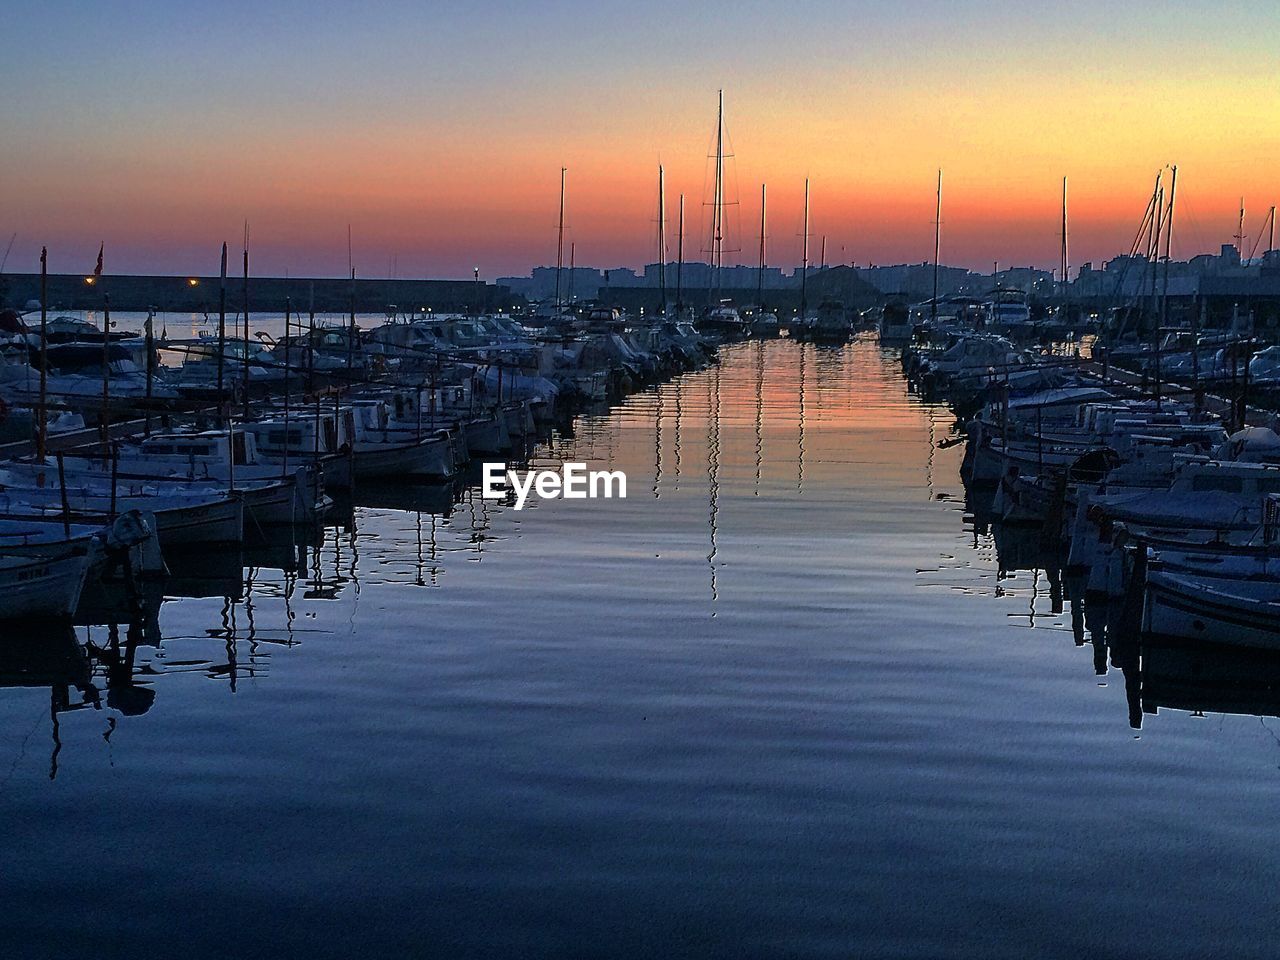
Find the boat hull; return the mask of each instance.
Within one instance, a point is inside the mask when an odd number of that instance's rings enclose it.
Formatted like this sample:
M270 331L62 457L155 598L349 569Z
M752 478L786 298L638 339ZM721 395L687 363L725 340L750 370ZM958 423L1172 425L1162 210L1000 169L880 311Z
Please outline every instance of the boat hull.
M69 619L75 610L84 587L90 566L90 552L77 550L56 558L0 557L0 619Z

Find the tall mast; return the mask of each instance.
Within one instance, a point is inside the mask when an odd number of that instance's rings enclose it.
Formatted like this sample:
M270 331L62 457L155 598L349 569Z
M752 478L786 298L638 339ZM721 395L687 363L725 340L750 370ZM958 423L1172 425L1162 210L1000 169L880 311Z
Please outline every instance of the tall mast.
M723 118L723 90L719 90L718 106L715 167L715 181L713 201L712 248L712 265L714 276L714 285L717 300L719 298L723 247L723 170L724 152L723 135L724 131Z
M1269 214L1269 228L1267 254L1271 254L1273 250L1274 246L1275 216L1276 207L1272 204Z
M805 178L802 238L802 265L800 315L801 323L805 319L807 307L807 273L809 254L809 179Z
M682 297L683 293L683 286L682 281L684 261L685 205L685 196L682 192L679 197L678 232L677 290L676 297L676 308L678 313L683 309Z
M658 174L658 266L660 293L660 313L665 316L667 307L666 296L666 246L665 223L665 188L663 167L660 163Z
M826 265L825 255L826 253L826 242L827 238L826 235L822 235L820 246L820 269L825 269Z
M243 264L243 297L244 331L243 362L244 418L247 422L250 416L249 381L250 364L249 359L250 321L249 310L249 256L248 245L249 229L246 221L244 233Z
M356 322L356 273L353 263L351 223L348 223L348 256L349 278L349 321L346 356L347 383L349 387L352 381L351 370L353 365L354 345L354 338Z
M45 463L47 437L47 247L42 247L40 258L41 271L40 288L41 313L40 346L40 386L37 431L37 458L40 463Z
M224 376L226 341L226 289L228 254L228 245L224 240L221 253L221 260L219 302L218 352L217 374L218 400L220 408L224 402Z
M1237 242L1237 249L1241 260L1243 263L1244 224L1245 209L1243 196L1240 200L1238 219L1238 228L1237 233L1234 238Z
M766 263L766 184L762 183L761 190L761 211L760 234L757 301L759 308L763 310L764 271Z
M1175 164L1172 168L1168 207L1165 217L1164 260L1164 266L1160 310L1160 321L1162 327L1166 325L1167 317L1167 304L1174 208L1176 193L1177 167ZM1198 350L1197 346L1193 343L1192 350Z
M562 166L560 173L560 191L556 281L556 291L555 296L557 313L561 312L562 303L561 296L561 278L563 267L563 256L565 193L567 168Z
M930 320L936 320L937 314L940 246L941 206L941 195L942 173L940 168L937 173L937 184L935 222L935 234L932 293L932 297L930 309Z
M1069 277L1068 246L1068 218L1067 195L1067 177L1063 176L1062 189L1061 243L1060 277L1065 292Z
M1152 311L1156 312L1157 302L1157 279L1156 272L1158 265L1160 246L1160 240L1163 228L1164 202L1164 190L1161 182L1163 170L1157 175L1151 227L1148 239L1148 259L1151 271L1150 300Z

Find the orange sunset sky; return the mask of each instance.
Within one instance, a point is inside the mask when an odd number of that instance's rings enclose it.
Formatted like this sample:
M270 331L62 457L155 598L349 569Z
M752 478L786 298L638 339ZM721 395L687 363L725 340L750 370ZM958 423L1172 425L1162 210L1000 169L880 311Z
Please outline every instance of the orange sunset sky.
M0 179L4 182L0 245L13 240L6 271L33 271L43 243L55 273L89 270L103 241L108 272L210 273L223 239L237 245L248 220L255 273L339 275L346 270L349 223L356 267L362 276L516 275L555 260L559 168L568 167L568 227L580 265L639 267L656 259L657 166L666 165L670 252L674 258L676 196L687 194L690 260L706 246L709 163L717 90L723 87L734 158L728 165L732 262L756 262L760 182L769 183L770 262L787 268L799 261L802 180L812 179L812 234L827 237L828 262L919 262L932 257L934 173L944 170L943 261L960 266L1057 265L1061 177L1070 178L1071 262L1097 261L1127 251L1158 169L1179 165L1174 254L1184 257L1231 241L1242 195L1250 243L1280 192L1277 174L1280 5L1252 0L1221 7L1180 2L1064 3L1042 12L1007 2L609 4L563 0L546 4L236 3L217 10L189 3L29 4L7 14Z

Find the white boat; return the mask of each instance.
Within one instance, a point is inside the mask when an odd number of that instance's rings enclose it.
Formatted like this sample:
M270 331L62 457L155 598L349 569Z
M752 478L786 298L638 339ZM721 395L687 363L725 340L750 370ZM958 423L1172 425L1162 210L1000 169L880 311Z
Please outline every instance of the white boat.
M1152 571L1147 574L1143 619L1144 632L1164 636L1198 639L1235 645L1280 650L1280 577L1273 575L1242 579L1234 577L1214 577L1203 573Z
M90 567L91 552L87 549L76 548L55 556L36 557L20 555L0 554L0 619L69 618L75 610L84 587Z
M385 400L380 399L356 399L351 405L354 421L354 474L356 479L377 477L446 479L454 475L460 465L455 456L456 446L449 430L439 428L412 426L391 420ZM495 415L489 419L496 429L499 423Z

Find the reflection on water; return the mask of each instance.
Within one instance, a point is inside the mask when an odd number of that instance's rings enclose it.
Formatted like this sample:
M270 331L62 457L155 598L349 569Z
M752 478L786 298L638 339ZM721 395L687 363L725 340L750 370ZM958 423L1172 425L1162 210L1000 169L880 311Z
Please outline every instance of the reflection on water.
M577 460L627 471L628 500L531 502L523 511L481 498L476 475L450 486L361 485L322 530L282 531L261 542L169 558L171 576L132 605L107 592L88 598L75 627L0 642L0 802L9 836L0 851L0 944L13 956L178 954L539 956L894 956L1265 955L1280 845L1268 826L1280 785L1276 659L1139 641L1122 608L1083 607L1058 549L1031 530L993 525L980 496L963 488L949 413L910 394L894 355L863 339L841 349L772 339L725 347L722 363L586 413L527 454L532 467ZM126 889L145 909L117 910L101 891Z

